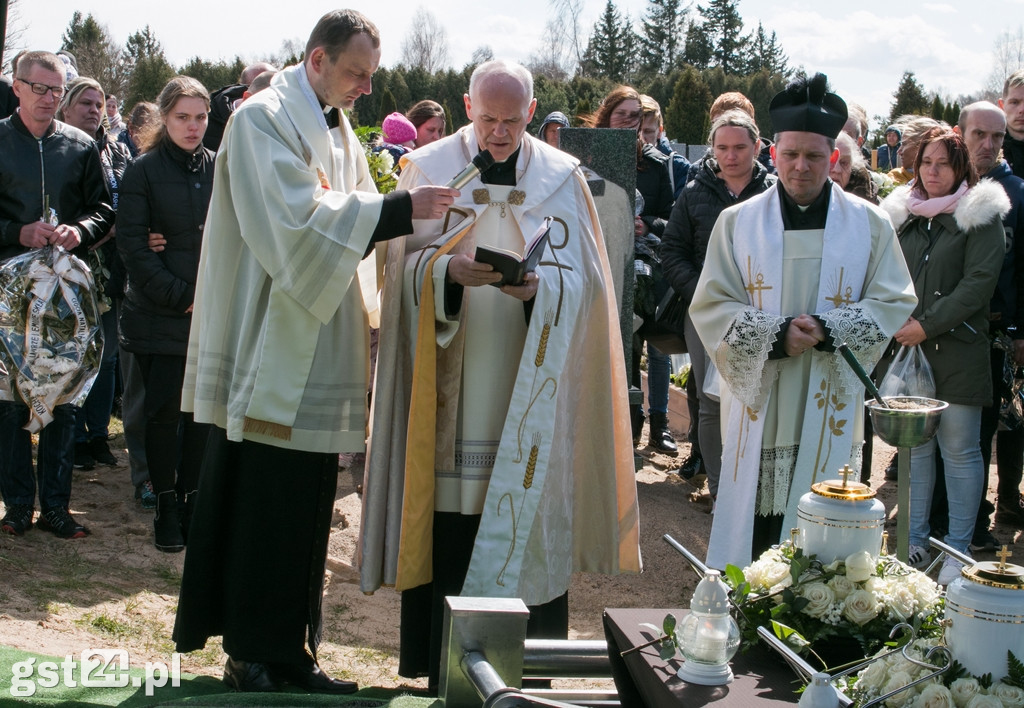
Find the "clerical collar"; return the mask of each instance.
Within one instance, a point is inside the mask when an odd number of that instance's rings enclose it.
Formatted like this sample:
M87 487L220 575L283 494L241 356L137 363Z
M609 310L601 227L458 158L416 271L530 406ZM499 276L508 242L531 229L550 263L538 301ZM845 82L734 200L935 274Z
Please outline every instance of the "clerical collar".
M516 186L516 168L522 145L520 142L520 146L504 162L497 162L485 171L481 173L480 179L485 184L491 184L501 186Z
M832 188L832 180L828 179L818 197L808 207L803 207L797 204L785 190L781 180L777 183L779 191L783 223L785 230L806 230L821 229L825 227Z

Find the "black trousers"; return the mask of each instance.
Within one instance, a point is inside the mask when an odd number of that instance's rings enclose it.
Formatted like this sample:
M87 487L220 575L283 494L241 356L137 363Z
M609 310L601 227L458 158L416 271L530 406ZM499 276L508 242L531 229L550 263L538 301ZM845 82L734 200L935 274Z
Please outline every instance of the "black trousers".
M322 594L329 533L337 484L337 454L301 452L248 441L230 442L222 428L213 427L207 446L186 554L173 638L180 653L201 649L210 636L222 635L224 651L235 659L253 662L309 665L315 658L321 635Z
M428 676L428 689L436 693L439 681L445 596L459 595L467 573L481 516L435 512L433 528L433 581L401 593L400 655L399 675L411 678ZM545 604L529 607L530 613L526 635L531 638L566 639L568 635L568 602L566 593Z

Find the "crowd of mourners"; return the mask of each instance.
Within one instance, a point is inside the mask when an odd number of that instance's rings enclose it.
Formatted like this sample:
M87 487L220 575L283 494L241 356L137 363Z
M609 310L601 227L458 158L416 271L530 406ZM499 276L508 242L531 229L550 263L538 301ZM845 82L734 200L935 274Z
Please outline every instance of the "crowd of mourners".
M94 79L79 75L72 54L24 51L0 86L0 261L47 245L62 246L89 264L106 308L101 318L103 349L99 371L83 406L60 405L39 437L35 467L25 405L0 400L0 490L5 508L0 530L18 537L35 525L64 539L85 537L90 531L70 513L72 470L119 464L109 447L111 414L121 417L132 483L140 506L154 510L154 544L162 552L185 550L211 427L181 409L189 340L217 154L227 121L240 105L275 81L276 68L264 62L247 67L237 83L210 94L196 79L176 75L153 102L138 103L123 118L121 102ZM884 143L869 150L867 114L853 104L829 162L829 180L847 193L882 208L895 228L919 303L895 334L874 375L880 380L898 348L920 346L935 377L934 397L948 403L937 437L912 451L910 563L922 567L929 564L928 537L941 535L957 550L996 549L991 520L1024 529L1024 499L1020 490L1024 457L1024 425L1018 412L1024 336L1024 69L1007 78L998 104L981 101L964 107L954 127L922 116L902 116L884 130ZM660 105L627 85L611 90L594 113L572 119L557 111L539 121L536 137L557 149L560 129L578 126L636 131L636 183L634 235L636 258L653 267L656 302L675 295L687 308L695 296L721 212L770 190L777 181L774 143L758 129L753 104L739 92L721 94L710 108L707 152L692 163L667 140ZM676 333L680 351L688 352L689 457L673 472L717 499L722 472L724 419L718 363L687 313ZM639 445L645 421L650 448L674 457L679 452L667 417L672 363L640 327L633 338L631 384L641 387L641 362L646 361L646 404L633 404L630 413L634 445ZM441 105L427 99L384 118L375 146L399 160L446 135L446 116ZM995 448L998 478L996 503L986 499L989 463ZM39 218L38 194L51 195L55 223ZM864 436L862 479L870 477L871 429ZM959 569L951 558L946 579ZM885 478L895 481L894 463Z

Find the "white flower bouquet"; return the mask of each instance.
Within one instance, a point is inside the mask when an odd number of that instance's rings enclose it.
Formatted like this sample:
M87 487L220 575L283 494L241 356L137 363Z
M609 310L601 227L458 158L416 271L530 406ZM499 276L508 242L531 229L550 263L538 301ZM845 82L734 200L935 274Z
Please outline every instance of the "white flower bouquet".
M825 666L830 666L821 656L823 646L842 644L838 639L856 641L851 659L867 657L888 641L893 627L902 622L912 625L919 636L939 636L943 600L938 585L924 574L889 556L875 558L863 551L825 566L788 542L766 552L744 570L731 565L726 568L726 580L733 589L733 599L739 609L745 637L755 642L757 627L766 626L798 652L810 652Z
M99 368L102 349L99 305L91 272L83 262L63 249L50 246L20 255L0 263L0 400L23 402L31 409L27 430L37 432L51 421L54 407L66 403L78 403L88 394Z
M905 689L885 700L884 705L888 708L1024 708L1024 666L1011 655L1009 659L1010 674L994 682L992 676L972 677L955 661L949 670L941 675ZM903 688L934 671L925 657L929 650L940 642L937 637L913 640L906 650L915 661L910 661L900 652L892 653L873 662L859 673L849 690L858 707L879 697Z

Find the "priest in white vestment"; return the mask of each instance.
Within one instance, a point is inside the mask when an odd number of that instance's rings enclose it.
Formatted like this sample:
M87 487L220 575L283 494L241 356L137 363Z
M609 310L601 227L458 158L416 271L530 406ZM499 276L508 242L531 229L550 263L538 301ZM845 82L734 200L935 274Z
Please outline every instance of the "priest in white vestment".
M464 103L472 125L406 156L399 187L446 183L486 148L497 162L463 187L445 222L415 222L414 235L387 244L381 313L382 322L361 524L360 567L364 592L390 584L403 592L400 675L429 676L432 689L437 686L444 596L520 597L531 609L530 634L565 638L568 622L566 593L574 570L613 573L640 570L637 509L622 341L606 252L591 196L575 159L524 133L533 113L532 76L520 65L495 60L476 68ZM549 244L538 268L522 285L493 286L500 276L472 257L477 246L485 245L522 253L526 243L545 222L550 227Z
M229 120L216 162L216 174L199 270L181 409L194 412L196 421L213 424L203 464L197 503L189 532L174 634L177 651L200 650L211 636L222 635L226 661L223 680L234 690L248 692L278 691L289 685L306 691L337 694L355 692L357 684L329 677L317 664L324 571L337 482L338 453L364 449L368 374L368 324L357 268L374 243L412 232L413 219L439 218L452 203L456 190L428 187L377 195L360 142L339 109L350 109L358 96L368 93L381 53L378 29L359 12L338 9L323 16L307 40L304 63L279 71L268 88L241 105Z
M881 210L833 185L827 174L839 156L834 143L847 118L846 102L828 90L824 75L795 82L773 99L770 109L777 135L772 152L780 178L775 187L722 213L710 238L707 257L690 310L691 319L722 378L723 458L721 480L707 557L708 566L724 569L728 563L742 567L796 527L796 504L815 482L836 478L844 464L859 470L863 431L863 386L835 348L846 342L866 371L871 371L889 340L911 313L917 299L890 220Z

